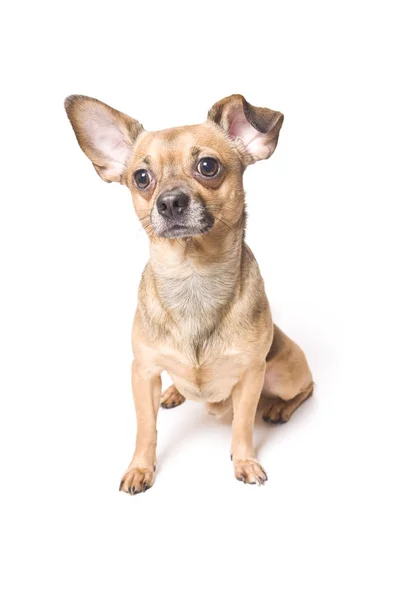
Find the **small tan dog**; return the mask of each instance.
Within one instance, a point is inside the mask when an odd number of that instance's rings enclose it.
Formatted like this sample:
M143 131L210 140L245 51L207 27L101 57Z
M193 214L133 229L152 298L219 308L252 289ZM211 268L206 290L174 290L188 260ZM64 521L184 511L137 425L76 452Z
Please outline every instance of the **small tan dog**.
M145 131L139 122L93 98L75 95L66 99L65 107L79 144L103 180L123 183L130 189L136 212L150 238L150 258L142 277L133 329L133 348L132 383L137 419L136 447L132 461L122 479L120 489L131 494L143 492L152 486L156 467L157 415L160 403L165 409L177 406L187 398L205 402L211 414L222 414L231 401L233 408L231 456L236 478L246 483L263 484L267 477L253 450L252 437L256 411L261 395L268 399L263 419L273 423L285 423L297 407L310 396L313 390L312 376L302 350L273 323L259 268L252 253L244 241L245 223L245 200L242 177L246 166L258 160L269 158L275 150L283 120L282 113L252 106L240 95L233 95L218 102L210 109L206 123L154 132ZM167 370L174 384L161 395L161 374Z

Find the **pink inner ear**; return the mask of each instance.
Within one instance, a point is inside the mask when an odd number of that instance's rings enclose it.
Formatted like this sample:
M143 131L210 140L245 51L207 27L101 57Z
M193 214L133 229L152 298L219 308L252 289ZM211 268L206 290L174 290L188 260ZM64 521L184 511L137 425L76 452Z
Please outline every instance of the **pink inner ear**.
M117 125L104 119L90 122L87 125L87 133L94 147L95 147L109 160L124 163L127 157L129 149L123 134L117 126Z
M249 152L257 151L263 146L261 139L265 134L262 134L249 123L245 117L243 109L236 109L229 117L230 123L228 127L228 135L234 139L240 139Z

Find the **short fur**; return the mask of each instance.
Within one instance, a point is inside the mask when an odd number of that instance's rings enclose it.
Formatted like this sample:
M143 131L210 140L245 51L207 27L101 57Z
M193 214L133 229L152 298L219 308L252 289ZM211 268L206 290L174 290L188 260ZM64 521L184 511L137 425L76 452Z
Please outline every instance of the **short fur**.
M98 174L106 181L118 181L130 188L136 212L150 238L150 258L142 277L133 329L133 350L132 383L137 419L137 436L134 456L122 479L120 489L134 495L152 486L156 465L156 419L160 403L166 408L177 406L187 398L205 402L211 414L221 415L232 401L233 408L232 440L231 453L236 477L246 483L264 483L267 477L253 450L252 435L255 414L261 395L268 397L263 419L277 423L286 422L295 409L313 392L312 376L302 350L273 323L261 275L256 260L244 240L246 216L242 176L247 165L270 156L275 150L284 116L279 112L252 106L241 95L233 95L218 102L211 108L206 123L154 132L145 131L139 122L94 99L83 96L70 96L65 103L67 113L82 149L93 163ZM204 176L200 168L202 157L211 157L219 164L215 176ZM161 395L161 371L168 371L174 385ZM149 184L143 189L137 184L136 175L140 170L148 174ZM166 196L171 198L170 213L166 217L159 203ZM182 208L182 197L187 205Z

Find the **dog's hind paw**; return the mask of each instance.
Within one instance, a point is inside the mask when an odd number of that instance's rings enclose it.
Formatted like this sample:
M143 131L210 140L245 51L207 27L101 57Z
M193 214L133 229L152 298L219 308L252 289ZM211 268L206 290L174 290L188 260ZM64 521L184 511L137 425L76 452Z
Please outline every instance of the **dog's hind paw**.
M285 423L289 420L290 416L290 408L288 402L283 400L277 399L276 400L268 402L262 417L264 421L274 424L281 424Z
M173 408L182 404L185 400L185 399L176 388L173 384L161 395L161 407L166 409Z

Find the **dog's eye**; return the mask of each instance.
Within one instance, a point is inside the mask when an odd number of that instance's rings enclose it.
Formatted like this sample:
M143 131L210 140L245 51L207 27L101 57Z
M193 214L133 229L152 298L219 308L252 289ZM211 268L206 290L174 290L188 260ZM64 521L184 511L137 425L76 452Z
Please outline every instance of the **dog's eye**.
M134 174L134 179L136 184L138 188L142 189L147 188L151 181L151 177L148 171L144 169L139 169L141 170L137 170Z
M219 161L214 158L208 157L204 157L199 161L198 166L198 170L200 174L206 177L213 177L218 174L220 167Z

